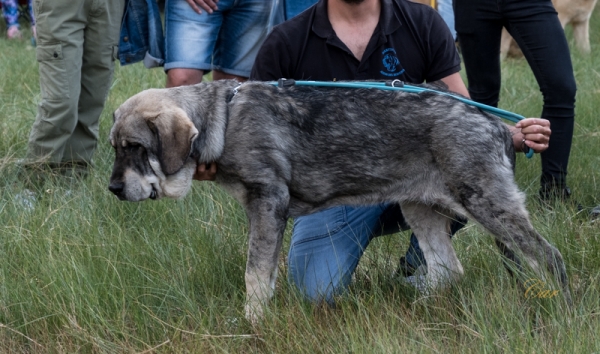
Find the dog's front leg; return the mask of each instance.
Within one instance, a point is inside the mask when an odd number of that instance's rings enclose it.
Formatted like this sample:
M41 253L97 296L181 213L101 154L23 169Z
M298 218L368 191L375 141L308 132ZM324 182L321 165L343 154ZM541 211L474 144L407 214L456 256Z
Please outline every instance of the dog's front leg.
M273 295L277 276L277 267L283 236L287 221L289 195L286 189L269 187L268 190L254 191L258 197L249 199L246 210L249 221L249 245L245 279L247 292L245 310L246 318L255 324L262 316L264 307Z

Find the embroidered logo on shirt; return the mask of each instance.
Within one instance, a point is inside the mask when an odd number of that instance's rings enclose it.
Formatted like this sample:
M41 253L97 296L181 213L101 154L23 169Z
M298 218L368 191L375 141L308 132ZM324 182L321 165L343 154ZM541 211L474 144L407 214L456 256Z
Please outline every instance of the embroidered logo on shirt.
M402 74L405 70L401 68L399 59L397 58L395 49L391 48L388 48L382 51L383 58L382 61L384 67L385 67L386 71L380 71L380 73L386 76L398 76Z

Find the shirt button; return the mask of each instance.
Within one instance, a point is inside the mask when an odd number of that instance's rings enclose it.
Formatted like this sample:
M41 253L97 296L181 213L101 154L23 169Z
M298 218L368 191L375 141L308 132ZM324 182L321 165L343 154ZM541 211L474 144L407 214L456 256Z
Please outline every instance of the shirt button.
M58 53L54 52L53 55L54 58L58 58Z
M128 42L128 38L126 35L124 38L123 36L123 41L126 42Z

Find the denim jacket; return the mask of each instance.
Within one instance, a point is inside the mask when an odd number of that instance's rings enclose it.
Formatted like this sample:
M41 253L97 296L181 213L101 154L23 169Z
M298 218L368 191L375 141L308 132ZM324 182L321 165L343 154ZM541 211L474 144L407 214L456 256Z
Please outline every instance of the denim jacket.
M143 60L145 67L150 68L159 67L164 65L164 54L165 48L162 21L156 0L126 0L125 9L122 21L119 45L119 58L121 65L126 65L138 62Z

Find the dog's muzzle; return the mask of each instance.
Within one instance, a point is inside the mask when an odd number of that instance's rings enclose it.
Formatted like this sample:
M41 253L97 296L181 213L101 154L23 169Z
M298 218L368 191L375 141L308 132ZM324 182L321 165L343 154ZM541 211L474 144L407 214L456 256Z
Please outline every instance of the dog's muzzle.
M109 190L119 198L119 200L127 200L127 199L124 192L125 186L126 185L122 182L111 182L108 188ZM158 198L158 193L153 184L152 186L152 190L149 197L150 199L155 200Z

